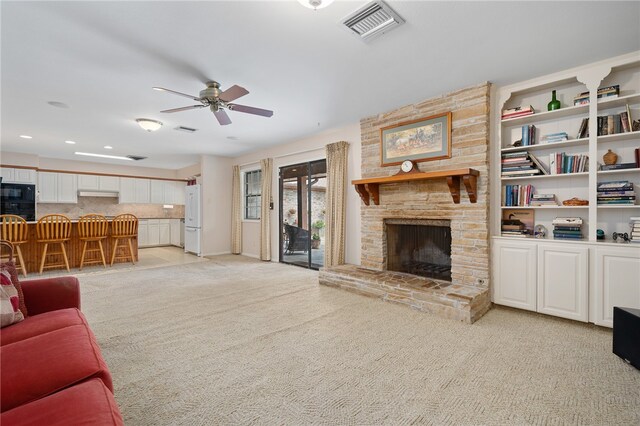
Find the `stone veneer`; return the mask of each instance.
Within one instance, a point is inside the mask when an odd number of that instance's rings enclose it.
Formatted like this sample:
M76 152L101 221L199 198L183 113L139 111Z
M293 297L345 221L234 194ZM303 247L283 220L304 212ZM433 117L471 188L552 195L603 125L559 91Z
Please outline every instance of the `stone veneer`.
M399 166L384 167L380 166L380 128L394 124L452 111L452 158L418 163L420 171L433 171L464 168L474 168L480 172L477 183L477 203L471 204L462 183L460 204L454 204L445 179L440 179L380 185L380 205L361 206L362 253L360 270L386 271L386 250L385 219L446 219L451 221L452 247L452 277L451 288L439 295L451 300L441 305L460 310L459 315L447 314L445 316L472 322L484 313L489 307L489 227L488 212L490 83L484 83L361 120L362 178L368 178L389 176L398 173ZM320 273L320 283L354 289L353 272L342 267L326 269ZM415 296L416 292L406 286L404 279L395 279L395 288L406 290L403 297L413 297L417 302L403 302L420 310ZM461 303L454 303L457 294L467 297L471 293L473 298L478 297L478 301L471 300L463 307ZM397 301L386 292L371 291L368 295L375 295L390 301ZM358 288L360 292L367 287L367 280L358 272ZM370 281L370 290L379 289L379 277ZM431 287L424 287L422 291L433 295L435 290ZM344 285L339 285L336 274L344 276ZM388 276L398 277L405 274L386 272ZM434 309L421 309L437 313L444 313Z

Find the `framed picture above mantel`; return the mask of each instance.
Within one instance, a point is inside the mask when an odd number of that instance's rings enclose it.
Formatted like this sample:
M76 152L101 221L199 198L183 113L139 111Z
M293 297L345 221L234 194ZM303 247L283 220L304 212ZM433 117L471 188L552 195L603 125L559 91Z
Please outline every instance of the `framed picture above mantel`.
M381 152L381 166L389 166L398 165L407 159L416 162L420 162L451 158L451 112L445 113L410 121L403 122L388 126L380 129Z

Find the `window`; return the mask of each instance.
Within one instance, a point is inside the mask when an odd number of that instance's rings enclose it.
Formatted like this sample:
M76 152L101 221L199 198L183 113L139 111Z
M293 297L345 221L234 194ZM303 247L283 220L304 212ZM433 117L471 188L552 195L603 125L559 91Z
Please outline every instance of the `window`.
M261 170L252 170L244 173L244 219L249 220L260 220L261 200Z

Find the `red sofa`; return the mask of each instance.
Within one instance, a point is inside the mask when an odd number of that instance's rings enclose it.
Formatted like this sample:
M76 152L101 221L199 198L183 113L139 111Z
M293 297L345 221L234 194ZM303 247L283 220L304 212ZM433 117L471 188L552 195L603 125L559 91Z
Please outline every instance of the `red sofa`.
M0 422L3 426L18 425L124 425L123 420L114 398L111 376L101 354L95 338L84 316L80 311L80 299L79 282L74 276L26 281L21 283L29 316L24 320L0 330Z

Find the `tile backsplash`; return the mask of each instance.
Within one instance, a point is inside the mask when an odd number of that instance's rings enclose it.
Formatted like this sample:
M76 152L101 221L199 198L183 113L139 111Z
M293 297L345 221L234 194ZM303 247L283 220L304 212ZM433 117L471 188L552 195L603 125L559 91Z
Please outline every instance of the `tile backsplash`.
M63 214L67 216L71 219L76 219L81 216L86 214L93 213L101 214L107 216L114 216L125 213L130 213L135 215L139 218L184 218L184 205L176 205L171 209L165 209L161 204L118 204L117 198L93 197L78 197L78 204L38 203L36 206L36 215L38 219L47 214Z

